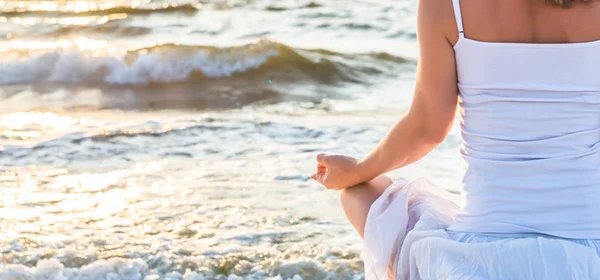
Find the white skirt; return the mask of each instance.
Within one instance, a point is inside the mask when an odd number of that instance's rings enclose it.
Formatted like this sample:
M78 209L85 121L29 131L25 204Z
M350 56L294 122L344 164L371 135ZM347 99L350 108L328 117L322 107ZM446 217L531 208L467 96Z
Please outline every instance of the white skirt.
M364 246L365 276L367 280L380 279L430 279L551 279L600 279L600 240L563 239L539 234L488 234L451 232L446 230L460 209L457 202L459 198L423 178L409 182L403 179L397 179L371 207L366 223Z

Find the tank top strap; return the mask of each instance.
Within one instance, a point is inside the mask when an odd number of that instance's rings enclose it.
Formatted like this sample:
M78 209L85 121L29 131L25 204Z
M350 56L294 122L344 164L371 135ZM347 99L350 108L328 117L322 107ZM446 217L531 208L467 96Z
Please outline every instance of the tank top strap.
M452 0L453 2L454 12L456 20L457 26L459 33L459 37L464 37L464 32L462 16L460 4L460 0Z

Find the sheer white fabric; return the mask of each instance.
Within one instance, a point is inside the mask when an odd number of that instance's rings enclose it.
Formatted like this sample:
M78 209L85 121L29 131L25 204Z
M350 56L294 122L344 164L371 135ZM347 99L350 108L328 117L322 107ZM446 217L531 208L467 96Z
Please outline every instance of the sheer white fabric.
M410 182L398 178L371 207L366 224L364 245L365 279L389 279L394 276L398 279L462 279L600 279L600 240L565 239L539 234L490 234L453 232L446 229L460 209L456 202L458 197L437 186L425 179L420 179Z

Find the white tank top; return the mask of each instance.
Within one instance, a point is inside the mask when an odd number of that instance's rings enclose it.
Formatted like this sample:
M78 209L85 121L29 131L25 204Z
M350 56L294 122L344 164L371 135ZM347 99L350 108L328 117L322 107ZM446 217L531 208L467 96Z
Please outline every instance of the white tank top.
M498 233L512 233L535 232L567 238L600 239L600 40L591 42L555 44L501 43L482 42L465 38L459 0L453 0L460 38L454 47L456 59L460 102L462 143L460 151L466 165L463 178L463 194L465 201L463 209L449 229L455 231Z

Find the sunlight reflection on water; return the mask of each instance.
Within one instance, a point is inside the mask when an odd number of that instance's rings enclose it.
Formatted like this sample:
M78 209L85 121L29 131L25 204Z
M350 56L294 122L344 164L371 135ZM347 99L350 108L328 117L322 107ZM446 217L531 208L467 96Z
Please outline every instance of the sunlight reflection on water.
M413 2L360 0L349 3L335 0L305 1L232 0L200 1L175 0L101 1L0 1L0 49L0 232L0 279L40 279L40 275L60 275L67 279L164 280L363 279L360 239L344 218L336 193L327 191L309 180L316 153L323 151L360 156L367 152L409 106L416 62ZM457 186L460 162L455 155L459 134L454 130L446 143L419 164L396 173L409 178L435 175L434 182L452 189Z
M110 0L92 1L78 1L69 0L67 1L0 1L0 9L7 11L15 10L20 11L62 11L77 12L75 13L108 9L120 6L125 6L134 7L151 2L150 0L114 1Z

